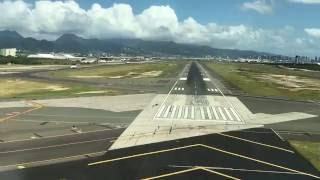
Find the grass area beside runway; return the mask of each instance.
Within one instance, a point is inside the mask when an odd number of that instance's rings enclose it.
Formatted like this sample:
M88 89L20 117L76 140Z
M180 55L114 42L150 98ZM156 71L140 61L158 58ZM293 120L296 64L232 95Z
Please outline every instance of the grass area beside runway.
M0 98L26 98L30 99L39 98L67 97L93 94L96 95L116 95L120 93L116 91L108 89L91 87L82 85L70 84L62 84L38 81L26 79L16 78L4 78L0 80Z
M318 72L298 71L288 69L275 65L254 64L244 63L206 63L207 67L208 67L217 73L221 76L227 81L234 86L239 88L244 92L250 95L260 96L283 97L294 100L320 100L320 75Z
M289 141L292 146L303 156L307 159L320 171L320 142L315 142L297 141Z
M130 64L110 65L98 66L90 68L78 69L73 69L51 72L50 71L50 75L56 77L84 79L98 79L103 78L112 79L143 78L156 78L154 77L163 78L176 77L185 65L182 63L145 63L143 64Z

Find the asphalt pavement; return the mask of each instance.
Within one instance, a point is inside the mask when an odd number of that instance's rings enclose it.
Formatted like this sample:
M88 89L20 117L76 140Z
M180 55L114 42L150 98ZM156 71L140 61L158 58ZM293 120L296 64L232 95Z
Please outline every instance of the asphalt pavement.
M120 128L118 129L106 130L102 130L90 132L73 134L69 135L65 135L50 137L35 139L0 143L0 170L15 169L20 165L22 165L25 167L36 166L38 162L46 161L48 164L52 160L59 158L60 159L66 159L69 157L89 154L97 152L105 151L111 146L113 142L124 130L124 128Z
M166 142L145 145L109 151L102 156L96 157L70 162L48 165L36 168L28 168L5 172L0 174L0 179L90 179L142 179L146 178L155 179L259 179L315 179L319 178L319 172L308 162L293 150L288 143L284 142L269 129L251 129L248 130L201 136Z

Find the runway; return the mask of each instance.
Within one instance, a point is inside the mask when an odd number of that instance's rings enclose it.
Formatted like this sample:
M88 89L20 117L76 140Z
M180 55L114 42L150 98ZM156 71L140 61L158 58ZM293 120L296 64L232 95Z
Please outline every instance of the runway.
M253 113L236 97L224 95L229 93L227 89L213 78L202 65L196 62L192 62L185 67L167 94L158 94L145 108L127 128L122 128L60 137L44 138L37 140L6 143L0 147L0 161L2 169L7 171L0 172L0 179L260 179L320 179L320 174L312 165L298 154L280 135L270 128L262 128L266 124L316 117L311 114L295 112L275 112L271 114L261 113L258 105Z
M211 120L223 122L234 122L232 121L240 122L242 121L240 116L236 109L232 106L230 102L225 98L223 93L217 85L212 82L208 74L200 64L194 62L188 65L177 82L172 88L172 92L168 94L168 98L162 103L162 105L156 115L156 119L173 119L177 120L181 119L188 120Z

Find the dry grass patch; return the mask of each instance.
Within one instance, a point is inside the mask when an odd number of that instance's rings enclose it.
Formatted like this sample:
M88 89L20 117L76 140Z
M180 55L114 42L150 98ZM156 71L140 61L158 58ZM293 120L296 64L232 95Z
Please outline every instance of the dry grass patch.
M272 83L278 84L280 88L287 89L291 91L310 90L316 91L320 91L320 80L316 79L307 78L303 77L299 77L291 75L286 75L268 74L264 74L260 75L257 75L256 78L261 80L273 82Z
M31 81L27 80L17 79L1 79L0 82L0 97L5 97L12 96L25 93L37 92L38 91L62 91L67 90L70 88L59 85L54 85L47 83Z

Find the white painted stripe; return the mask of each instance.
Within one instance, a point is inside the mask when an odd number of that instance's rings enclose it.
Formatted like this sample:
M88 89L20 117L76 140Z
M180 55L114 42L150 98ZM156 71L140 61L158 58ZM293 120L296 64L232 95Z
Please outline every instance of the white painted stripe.
M214 92L214 89L211 89L212 92Z
M181 106L179 106L178 117L178 119L180 119L182 115L183 107Z
M233 121L234 120L230 113L228 108L225 107L224 109L227 114L227 115L229 118L229 119Z
M214 117L215 115L214 119L218 120L219 118L216 110L215 107L211 107L213 111Z
M191 119L195 119L195 107L193 106L191 106Z
M212 119L212 115L209 107L207 106L206 108L209 120L210 119Z
M166 106L167 105L163 105L162 107L161 105L160 111L159 109L158 113L156 117L159 117L157 118L161 117L161 115L163 112Z
M188 118L188 114L189 110L188 111L188 106L185 106L184 119L187 119Z
M200 106L200 110L201 118L204 119L205 119L205 117L204 110L202 106Z
M181 77L180 80L187 80L187 77Z
M280 139L283 141L285 141L274 129L270 128L279 138Z
M233 108L229 108L231 109L231 111L236 118L237 121L241 121L240 117L238 115Z
M175 87L174 90L177 90L177 87Z
M173 118L174 118L174 117L176 110L177 107L175 105L171 105L173 106L173 109L170 117Z
M216 89L213 91L218 92L218 89Z
M183 92L184 90L184 88L180 88L182 89Z
M206 89L210 92L212 90L208 89Z
M204 81L210 81L210 79L208 78L203 78Z
M178 90L179 92L181 88L178 88Z
M227 120L227 119L224 114L221 108L222 107L218 107L219 112L221 115L223 120Z
M172 106L170 105L168 106L167 107L167 108L163 117L166 118L167 118L170 110Z

